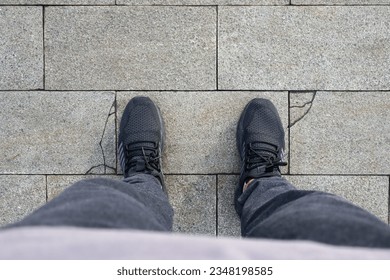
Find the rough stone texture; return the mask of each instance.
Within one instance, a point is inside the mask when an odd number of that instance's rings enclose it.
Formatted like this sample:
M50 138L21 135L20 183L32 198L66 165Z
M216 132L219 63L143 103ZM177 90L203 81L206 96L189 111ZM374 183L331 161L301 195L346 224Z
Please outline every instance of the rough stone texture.
M389 193L389 186L388 177L384 176L286 176L287 179L299 189L314 190L329 192L340 196L367 210L388 224L388 214L389 209L388 205Z
M289 127L291 128L292 127L309 113L313 105L313 102L317 94L317 92L313 91L311 92L291 92L290 95L290 122Z
M115 167L115 107L112 107L115 99L114 93L110 92L35 92L0 92L0 140L0 173L13 174L82 174L87 172L94 173L114 173L114 169L106 167ZM101 166L105 162L107 166Z
M178 232L183 232L206 235L216 235L216 176L195 176L197 175L177 176L170 175L165 178L171 204L175 212L174 220L173 231Z
M390 18L390 7L385 6L377 7L355 7L351 6L315 7L302 6L298 7L219 7L219 89L309 90L388 90L390 86Z
M12 175L2 175L0 178L0 226L2 226L19 220L46 202L46 189L45 176L34 176Z
M57 196L68 187L77 182L85 179L98 178L106 178L115 179L119 180L122 179L122 176L109 175L75 175L77 176L72 175L68 176L56 175L50 175L48 176L47 177L47 199L50 200L56 197Z
M16 221L76 181L106 173L105 177L121 179L116 173L115 136L115 116L120 117L128 100L135 95L149 95L161 107L167 128L167 141L163 158L170 198L176 211L174 230L198 234L240 236L240 224L233 206L233 192L238 182L239 162L235 141L236 122L245 104L254 97L270 97L278 108L285 127L291 126L291 159L289 179L300 188L328 191L342 196L361 206L387 222L389 211L389 151L390 71L390 0L291 0L293 5L322 5L318 6L285 6L288 0L117 0L118 8L113 0L0 0L0 161L0 224ZM99 89L110 90L142 90L130 92L92 92ZM118 94L118 113L113 103ZM42 30L43 15L45 15L45 35ZM55 7L41 7L33 5L62 5ZM217 88L237 91L215 92ZM244 92L239 89L262 90ZM53 91L25 91L44 89ZM6 5L28 5L22 7Z
M4 5L10 4L14 5L16 4L21 5L25 4L26 5L95 5L110 4L114 5L115 4L115 0L0 0L0 5Z
M390 92L317 92L311 105L305 105L312 108L296 123L298 113L294 113L294 106L302 106L305 100L309 102L312 98L306 94L292 93L290 103L291 107L291 121L293 125L290 130L291 139L290 152L291 174L382 174L386 175L390 173L390 158L386 155L390 148Z
M117 5L288 5L290 1L286 0L117 0Z
M290 2L294 5L306 4L309 5L367 5L386 4L390 4L390 0L293 0Z
M126 105L131 98L140 95L149 96L160 108L164 119L166 131L166 138L163 159L163 165L166 174L172 173L177 174L206 174L229 173L238 173L240 169L239 157L236 146L236 127L240 114L247 103L253 98L260 97L270 99L278 109L284 126L287 127L288 119L288 101L287 92L119 92L117 96L118 108L118 123Z
M48 89L109 89L159 90L194 89L199 90L216 88L216 7L180 7L176 6L150 7L47 7L45 14L46 22L45 35L46 57L46 84Z
M218 236L241 236L240 220L234 208L234 192L238 184L239 180L239 176L233 175L218 175L218 207L218 216L217 220L218 224Z
M41 7L0 7L0 90L26 90L43 88L43 42L42 11Z

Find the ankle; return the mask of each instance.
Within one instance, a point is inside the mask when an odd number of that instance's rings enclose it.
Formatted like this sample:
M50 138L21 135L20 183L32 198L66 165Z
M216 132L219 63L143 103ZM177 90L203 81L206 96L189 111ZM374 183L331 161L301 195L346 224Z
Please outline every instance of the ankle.
M254 180L253 178L249 179L244 183L243 189L243 193L245 191Z

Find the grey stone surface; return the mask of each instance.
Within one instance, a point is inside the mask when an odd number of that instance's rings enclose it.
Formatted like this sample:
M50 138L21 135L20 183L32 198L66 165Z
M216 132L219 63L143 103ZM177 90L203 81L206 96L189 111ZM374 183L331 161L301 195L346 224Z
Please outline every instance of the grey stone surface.
M216 176L206 176L188 175L184 176L174 175L169 175L165 178L171 204L175 212L174 220L173 231L178 232L182 232L205 235L216 235Z
M295 5L302 5L300 4L309 5L367 5L386 4L390 4L390 0L292 0L291 3Z
M133 90L171 90L182 89L189 90L216 89L216 7L192 7L174 6L154 7L150 6L128 7L48 7L45 12L46 26L45 30L46 80L47 89L57 89L76 90L80 89Z
M289 7L219 7L219 53L218 63L219 89L309 90L388 90L390 86L390 18L390 7L384 6L379 7L372 6L368 7L340 6L327 7L311 6Z
M45 176L8 175L0 175L0 226L2 226L19 220L46 202L46 189Z
M317 92L313 91L311 92L291 92L290 95L290 108L289 112L290 116L290 120L289 127L293 127L296 123L303 119L310 111L314 103L314 100L317 94Z
M94 173L115 173L108 165L115 168L115 107L112 107L116 95L111 92L35 92L0 92L0 140L0 174L83 174L87 172ZM102 165L105 161L106 166Z
M117 5L289 5L289 0L117 0Z
M48 201L56 197L57 196L68 187L77 182L85 179L100 178L108 178L112 179L121 180L123 176L107 175L54 175L51 175L47 176L47 197Z
M218 204L217 208L218 218L217 217L218 225L218 236L241 236L240 220L234 208L234 192L239 182L239 176L233 175L218 175L217 187L218 189Z
M287 92L118 92L117 96L118 108L118 122L127 103L131 98L140 95L149 96L160 108L165 122L166 132L166 138L163 159L163 165L166 174L172 173L177 174L206 174L229 173L238 173L240 169L239 157L236 147L236 126L240 115L246 104L253 98L260 97L270 99L278 109L284 126L287 127L288 119L288 99Z
M0 5L6 5L10 4L15 5L24 5L22 4L29 5L97 5L110 4L114 5L115 4L115 0L0 0Z
M43 88L43 42L42 11L41 7L0 7L0 90L21 90L38 89Z
M309 102L313 99L309 94L292 93L290 102L291 108L291 121L293 125L290 129L290 161L291 165L290 170L292 174L380 174L387 175L390 171L390 159L387 154L390 149L390 92L317 92L313 102L305 106L308 112L302 116L302 108L294 108L294 106L303 106L304 102Z
M299 189L324 191L338 195L359 206L367 210L388 224L388 217L389 209L388 205L389 193L389 186L388 177L384 176L286 176L287 179Z

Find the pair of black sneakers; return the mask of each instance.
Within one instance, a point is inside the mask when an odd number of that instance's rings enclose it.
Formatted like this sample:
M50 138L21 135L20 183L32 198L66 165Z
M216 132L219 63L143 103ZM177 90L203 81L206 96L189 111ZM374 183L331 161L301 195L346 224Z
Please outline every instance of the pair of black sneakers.
M242 112L237 128L237 146L241 158L242 164L239 187L238 185L236 192L236 198L242 193L243 186L249 179L276 176L280 176L280 171L279 167L286 164L283 159L284 155L284 132L282 124L276 108L269 100L257 98L250 101ZM150 174L156 177L160 182L165 192L164 176L162 170L161 158L164 141L164 129L163 120L159 108L147 97L135 97L129 101L121 119L118 146L118 154L121 167L125 178L140 173Z

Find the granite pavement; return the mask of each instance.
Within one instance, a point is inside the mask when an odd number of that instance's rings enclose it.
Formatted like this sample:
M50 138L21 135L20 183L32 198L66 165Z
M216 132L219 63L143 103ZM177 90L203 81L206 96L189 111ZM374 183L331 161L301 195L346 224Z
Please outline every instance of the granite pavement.
M128 100L137 95L149 96L158 104L165 120L167 136L163 159L169 196L176 213L174 231L206 235L240 236L239 221L233 209L233 191L237 184L240 166L235 144L235 129L240 113L249 100L259 97L270 99L278 108L286 134L288 167L283 169L283 175L300 189L313 189L335 193L366 209L387 223L389 219L390 137L390 0L124 0L0 0L0 225L17 221L60 193L64 188L81 179L103 176L120 180L122 172L117 163L116 147L119 121Z

